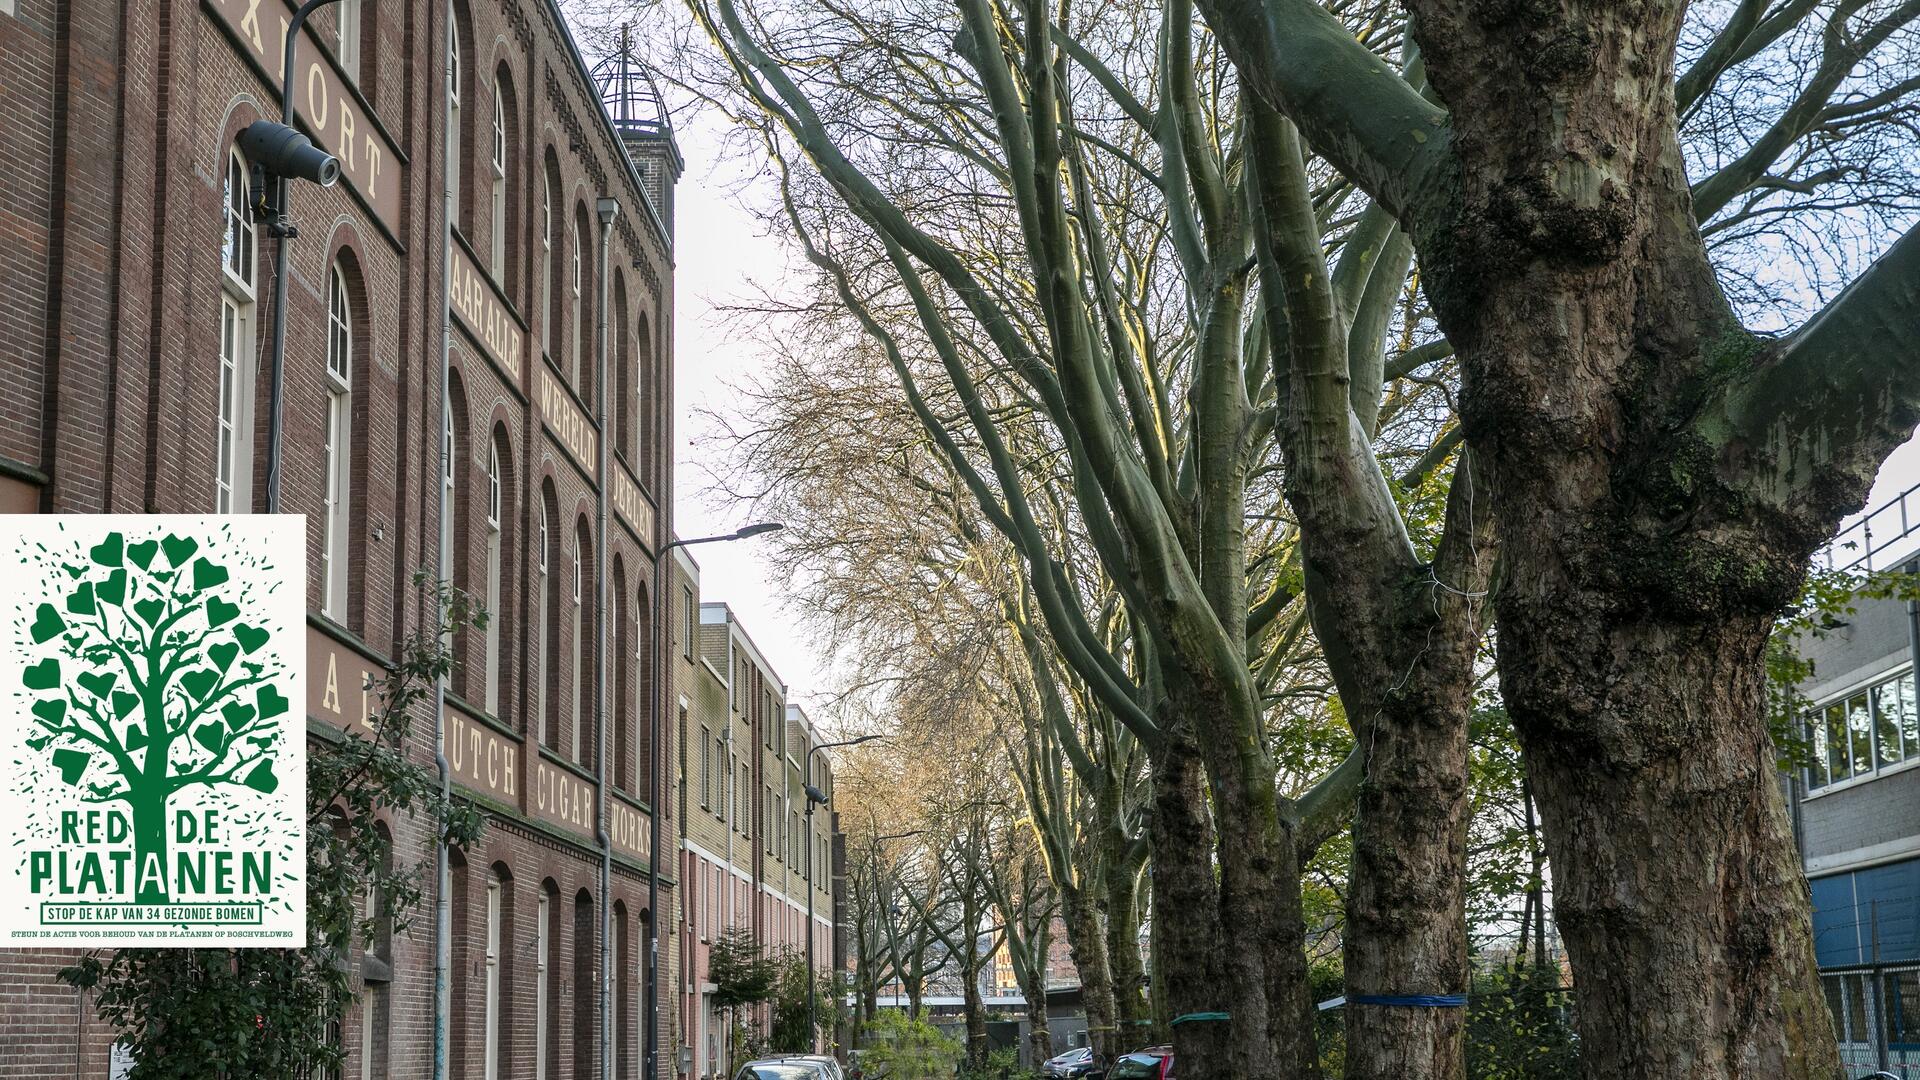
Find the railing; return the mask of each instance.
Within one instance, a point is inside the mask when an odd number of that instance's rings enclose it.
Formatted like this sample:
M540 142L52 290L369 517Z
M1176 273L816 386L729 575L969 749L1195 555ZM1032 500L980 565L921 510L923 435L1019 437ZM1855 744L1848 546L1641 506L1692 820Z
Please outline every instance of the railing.
M1913 550L1902 551L1898 557L1875 562L1891 549L1920 530L1920 484L1915 484L1891 500L1872 510L1841 532L1815 556L1816 563L1834 571L1846 571L1863 568L1869 572L1886 569L1888 563L1899 563L1914 554Z

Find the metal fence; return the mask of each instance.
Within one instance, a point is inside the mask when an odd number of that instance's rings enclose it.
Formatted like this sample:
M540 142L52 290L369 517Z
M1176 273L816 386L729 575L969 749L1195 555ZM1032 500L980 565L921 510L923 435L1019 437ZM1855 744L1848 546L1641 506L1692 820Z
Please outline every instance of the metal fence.
M1920 530L1920 484L1916 484L1880 506L1875 508L1836 535L1833 541L1816 555L1816 562L1830 570L1843 571L1858 569L1869 571L1890 569L1911 557L1920 546L1920 537L1913 543L1904 542Z

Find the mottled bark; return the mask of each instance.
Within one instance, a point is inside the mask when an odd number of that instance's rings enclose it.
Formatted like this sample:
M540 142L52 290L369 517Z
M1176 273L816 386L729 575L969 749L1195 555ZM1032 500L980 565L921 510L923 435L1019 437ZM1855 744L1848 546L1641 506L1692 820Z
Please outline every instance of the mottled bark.
M1502 22L1456 3L1415 4L1431 81L1453 109L1457 171L1446 212L1417 227L1430 296L1464 367L1463 411L1471 445L1491 467L1506 571L1498 602L1501 685L1528 763L1556 876L1555 911L1578 979L1583 1066L1590 1078L1820 1078L1837 1075L1836 1050L1813 967L1807 899L1778 786L1762 708L1763 648L1775 612L1793 598L1817 538L1865 491L1865 477L1836 470L1798 507L1754 499L1772 478L1715 471L1715 450L1687 429L1700 410L1765 354L1738 326L1725 305L1698 237L1674 130L1671 65L1680 4L1579 8L1546 5L1540 19Z
M1212 860L1213 838L1203 772L1191 743L1184 746L1170 745L1155 756L1153 766L1154 800L1149 830L1156 855L1150 869L1156 936L1156 977L1164 983L1168 1011L1175 1016L1224 1010L1222 975L1228 955L1244 949L1244 942L1225 932L1220 921L1219 894ZM1228 1024L1190 1021L1172 1027L1172 1042L1184 1076L1218 1078L1234 1076Z
M1153 1041L1150 1019L1151 1013L1145 991L1145 972L1139 945L1141 921L1137 898L1141 859L1130 852L1132 841L1123 835L1115 835L1109 839L1110 849L1103 877L1106 889L1105 908L1106 953L1112 975L1115 1024L1123 1040Z
M1094 904L1083 890L1063 887L1060 891L1063 924L1068 942L1070 955L1079 977L1091 1044L1097 1051L1110 1055L1115 1052L1115 1006L1104 933Z

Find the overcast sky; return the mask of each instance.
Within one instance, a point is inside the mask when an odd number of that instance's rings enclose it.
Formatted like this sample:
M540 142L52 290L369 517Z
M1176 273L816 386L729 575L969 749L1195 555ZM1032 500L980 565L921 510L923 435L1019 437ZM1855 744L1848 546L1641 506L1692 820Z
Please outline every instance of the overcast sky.
M722 133L712 126L712 113L689 116L676 133L687 167L676 191L676 475L675 529L682 538L726 532L748 522L745 507L713 505L699 458L702 439L713 432L703 410L738 415L729 386L755 374L762 360L753 341L728 332L724 306L752 296L758 285L776 286L787 267L780 242L763 233L747 206L757 202L755 180L736 162L719 162ZM827 649L818 648L782 601L780 583L769 581L758 540L698 546L690 551L701 565L703 599L728 602L788 687L791 698L807 706L822 702ZM1867 505L1877 508L1920 481L1920 443L1910 442L1890 459ZM1876 535L1883 536L1898 514L1883 515L1873 523ZM1920 525L1920 496L1907 501L1915 523ZM1920 545L1917 535L1895 549L1901 553ZM815 720L833 724L816 709Z

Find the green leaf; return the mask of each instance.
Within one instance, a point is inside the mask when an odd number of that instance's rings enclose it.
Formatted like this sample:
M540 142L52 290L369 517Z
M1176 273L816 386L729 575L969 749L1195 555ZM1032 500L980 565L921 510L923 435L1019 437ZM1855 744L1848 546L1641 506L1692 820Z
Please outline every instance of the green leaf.
M60 665L57 659L49 657L37 664L26 668L23 674L23 683L28 689L41 690L48 689L58 684L61 672Z
M158 598L149 598L135 603L134 608L139 617L150 626L156 626L163 616L166 604Z
M148 540L127 546L127 555L131 561L143 570L148 569L159 546L157 541Z
M92 582L83 582L66 598L65 606L69 612L82 615L91 615L96 613L94 586Z
M55 751L52 757L52 763L60 771L63 781L70 786L76 785L87 770L92 760L91 754L86 751L70 748L62 748Z
M239 650L239 646L232 643L223 643L211 646L208 651L209 656L222 672L229 669Z
M35 644L43 643L64 631L67 624L51 604L43 603L36 608L36 618L29 630Z
M181 676L181 684L195 700L205 700L209 693L217 684L220 676L218 672L208 668L198 668Z
M250 656L266 643L270 636L266 630L253 627L244 623L236 624L233 632L236 639Z
M229 727L237 730L256 715L256 710L254 706L238 702L232 702L222 707L222 714Z
M76 678L79 685L103 701L108 699L117 681L117 672L108 671L103 673L82 673Z
M219 753L224 737L224 732L220 723L211 721L193 730L192 739L211 753Z
M239 613L239 606L216 597L208 601L207 610L207 619L210 627L218 627L236 618Z
M107 535L102 541L91 548L89 554L94 563L107 567L118 567L122 565L122 559L124 539L123 534L117 531Z
M124 603L126 593L127 571L122 568L113 571L106 579L95 586L95 595L102 602L119 605Z
M185 538L170 533L161 543L172 566L177 569L185 565L199 547L197 541L191 538Z
M193 571L193 585L196 590L205 590L224 583L230 578L227 569L203 557L195 561Z
M269 719L286 712L288 708L288 702L275 687L270 685L261 688L257 695L260 715L262 719Z
M112 704L117 719L124 719L139 704L140 700L136 694L122 691L115 691L112 695Z
M136 751L148 746L148 737L144 727L136 724L130 727L124 742L125 748L129 751Z
M278 782L273 772L269 761L263 760L248 774L244 781L246 785L265 794L270 794L277 789Z
M40 701L31 706L31 712L36 716L50 723L58 724L64 719L67 709L67 701L63 698L55 698Z

